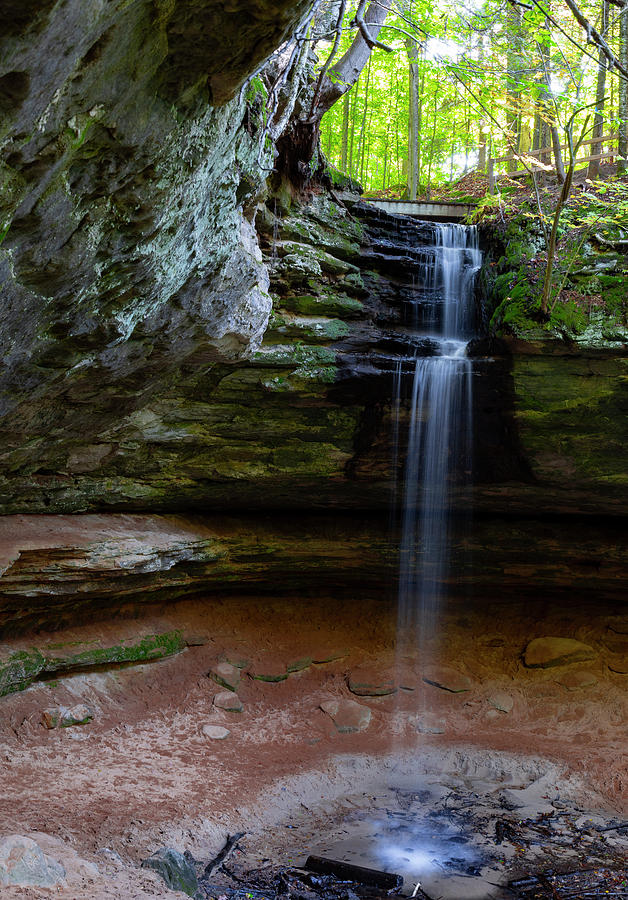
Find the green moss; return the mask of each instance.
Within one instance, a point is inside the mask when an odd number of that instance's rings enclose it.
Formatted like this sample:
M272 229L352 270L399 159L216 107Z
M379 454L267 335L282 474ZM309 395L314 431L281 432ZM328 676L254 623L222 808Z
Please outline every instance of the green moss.
M615 314L620 317L623 322L626 321L628 310L628 276L624 274L619 275L599 275L597 279L599 283L600 289L605 306L611 314Z
M335 365L335 351L329 348L312 346L297 342L293 344L275 345L268 347L262 347L253 357L255 363L271 366L281 366L297 368L317 368Z
M341 319L312 318L285 316L275 313L271 317L265 337L265 343L282 342L291 337L311 343L326 343L336 341L346 337L349 332L349 327Z
M39 650L34 649L30 651L19 651L10 655L8 659L0 662L0 696L23 690L45 669L45 658Z
M356 299L350 297L345 293L324 292L319 296L312 294L306 294L298 296L291 296L284 298L280 301L283 308L289 311L299 313L303 315L326 316L332 316L342 319L349 319L358 318L363 315L364 309L363 303Z
M25 689L39 676L120 663L150 661L170 656L184 649L185 644L180 630L166 633L146 636L136 643L129 643L106 647L94 647L76 652L70 652L60 655L49 652L63 649L63 645L50 645L42 650L22 651L13 654L5 661L0 663L0 696ZM77 642L64 645L68 647L77 646Z
M517 399L516 412L522 449L539 481L562 484L567 487L586 484L608 490L625 480L628 469L628 421L624 413L628 405L628 360L615 358L596 360L532 356L515 358L513 369L514 385Z

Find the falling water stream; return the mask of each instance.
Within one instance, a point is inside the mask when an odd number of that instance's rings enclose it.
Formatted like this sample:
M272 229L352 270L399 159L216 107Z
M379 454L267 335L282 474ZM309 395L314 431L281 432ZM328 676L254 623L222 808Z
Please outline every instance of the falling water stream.
M437 639L439 613L447 580L450 557L452 485L467 478L470 466L472 422L472 390L471 363L465 352L474 329L474 292L476 275L482 265L476 228L454 224L435 225L435 241L420 264L419 280L423 288L416 292L415 306L428 303L434 308L434 329L421 335L434 355L415 358L405 469L402 486L396 491L401 510L400 572L398 626L398 648L401 653L418 654L424 662ZM397 411L401 409L402 378L396 375ZM399 454L399 420L394 425L394 453Z

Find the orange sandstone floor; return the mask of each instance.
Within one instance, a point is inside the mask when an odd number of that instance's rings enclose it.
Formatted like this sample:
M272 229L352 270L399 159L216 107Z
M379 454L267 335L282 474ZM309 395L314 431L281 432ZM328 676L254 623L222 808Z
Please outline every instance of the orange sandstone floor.
M365 668L383 681L395 668L395 613L388 602L368 596L353 599L240 597L195 599L148 611L145 618L84 626L61 634L37 636L36 643L120 639L131 634L181 628L194 646L162 662L75 674L36 685L0 700L0 838L12 833L35 836L44 850L66 866L67 882L58 888L2 888L6 898L62 897L66 900L183 896L167 891L156 875L138 868L139 861L160 847L173 846L209 860L233 830L249 831L278 858L295 851L283 826L289 821L310 822L309 840L316 845L315 820L325 829L325 804L339 803L391 765L392 756L404 760L406 776L413 763L436 772L439 758L449 774L459 774L471 760L476 772L494 764L502 782L516 784L525 769L563 780L573 801L602 816L625 816L628 811L628 676L609 669L609 661L624 659L628 646L628 617L599 604L516 601L450 604L443 616L440 638L430 649L430 661L469 678L469 689L457 694L423 682L426 662L411 655L403 660L403 690L380 698L354 696L347 685L350 672ZM594 660L548 669L526 669L521 657L528 640L545 635L577 638L596 649ZM212 698L222 690L206 673L224 656L246 661L238 694L244 705L241 714L215 708ZM371 724L361 733L339 733L320 705L331 698L350 698L371 709ZM88 725L48 731L41 722L45 707L87 703L95 715ZM276 684L255 680L246 672L282 672L289 662L337 655L331 663L312 665ZM224 725L231 734L224 740L210 740L202 731L206 724ZM588 685L574 688L573 672L587 672Z

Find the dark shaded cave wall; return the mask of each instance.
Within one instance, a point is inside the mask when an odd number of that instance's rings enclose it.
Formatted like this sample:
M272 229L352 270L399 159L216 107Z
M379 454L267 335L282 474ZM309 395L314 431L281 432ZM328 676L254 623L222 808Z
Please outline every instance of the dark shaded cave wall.
M110 450L97 436L122 415L143 408L152 397L170 388L186 370L203 371L217 361L238 359L260 341L271 309L268 284L251 221L258 194L263 190L263 168L272 165L272 149L260 131L245 127L246 103L239 90L247 76L295 29L309 2L197 2L169 0L24 2L0 2L0 302L1 306L0 433L0 490L8 474L82 470L96 465Z

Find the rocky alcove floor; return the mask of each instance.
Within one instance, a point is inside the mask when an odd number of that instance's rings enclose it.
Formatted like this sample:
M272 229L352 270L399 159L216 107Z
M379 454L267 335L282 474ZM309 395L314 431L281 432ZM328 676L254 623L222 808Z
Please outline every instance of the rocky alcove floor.
M34 646L106 646L142 635L182 631L187 649L155 662L82 670L40 681L0 700L0 818L3 838L12 834L30 836L66 873L53 887L4 886L6 898L135 898L172 896L158 875L140 867L141 861L163 847L172 847L202 862L214 857L229 833L247 832L231 864L236 873L271 865L299 866L310 852L402 873L409 893L419 881L429 897L502 897L507 881L529 874L610 865L619 868L628 848L626 829L599 830L625 821L627 811L626 754L626 675L620 672L628 620L600 604L510 601L507 617L499 601L449 603L437 648L438 671L411 655L396 665L394 605L378 597L255 597L203 598L144 610L141 617L5 642L3 654ZM525 661L530 642L545 637L578 641L588 648L586 660L567 658L547 667L530 667ZM44 726L44 709L88 707L88 722L64 728ZM237 695L242 711L227 710L214 701L226 693ZM224 683L235 676L236 692Z

